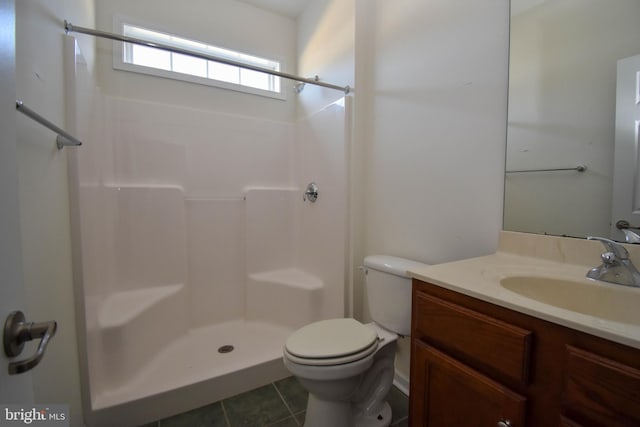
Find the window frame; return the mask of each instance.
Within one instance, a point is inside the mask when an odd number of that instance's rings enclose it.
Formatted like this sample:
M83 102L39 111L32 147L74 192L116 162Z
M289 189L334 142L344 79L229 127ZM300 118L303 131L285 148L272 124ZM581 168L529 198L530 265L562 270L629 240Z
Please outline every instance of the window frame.
M287 86L284 82L285 78L273 76L274 79L279 79L280 92L261 89L236 83L228 82L207 77L202 77L195 75L182 73L175 71L156 68L131 63L124 60L125 48L125 42L117 41L113 41L113 68L117 70L132 72L186 82L224 89L281 100L286 100L287 96ZM202 41L193 40L181 35L171 33L136 21L125 17L114 17L113 28L117 34L124 34L124 26L127 25L183 39L205 45ZM268 58L248 52L241 52L228 47L224 47L209 45L215 48L231 51L242 55L246 55L279 63L280 71L285 67L284 61L280 58ZM216 56L207 51L207 55ZM241 60L233 58L234 61L241 62Z

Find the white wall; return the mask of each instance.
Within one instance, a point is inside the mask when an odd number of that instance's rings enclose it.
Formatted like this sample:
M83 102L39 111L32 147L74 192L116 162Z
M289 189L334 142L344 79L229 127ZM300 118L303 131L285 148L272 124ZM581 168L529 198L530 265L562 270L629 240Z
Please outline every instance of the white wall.
M297 48L298 73L301 77L312 78L317 75L321 81L341 86L349 86L353 88L355 81L354 68L355 30L355 2L351 0L313 0L299 17L297 23L297 35L298 39ZM306 85L305 89L298 97L298 117L306 117L312 114L345 95L342 91L310 85Z
M17 121L19 160L19 187L24 277L28 301L28 321L57 320L58 330L48 347L46 356L33 373L36 402L70 404L72 426L83 426L81 405L72 281L72 264L70 243L67 169L67 149L59 152L55 147L55 135L24 116L18 114ZM53 2L42 0L16 1L16 92L26 105L63 128L65 123L64 75L63 59L64 19L80 21L93 25L94 16L93 2L86 0L60 0ZM93 66L93 40L87 40L82 43L89 65Z
M615 1L615 6L596 0L565 0L554 2L548 1L514 17L511 26L511 46L509 124L508 130L507 169L512 170L569 167L585 164L588 170L581 174L576 172L509 174L506 181L505 198L505 230L580 236L610 234L616 88L616 61L639 53L640 27L636 24L640 13L640 2L633 0Z
M415 0L383 1L360 0L356 2L358 48L356 66L356 128L363 132L356 143L364 148L365 186L363 241L362 253L355 253L354 260L359 263L368 254L390 254L429 263L438 263L486 254L495 251L502 224L502 206L507 92L509 5L507 0ZM406 376L409 371L409 347L406 339L401 343L397 366ZM367 317L360 307L355 312Z
M161 2L150 0L133 1L125 0L95 0L97 28L112 32L114 15L132 19L140 25L147 25L151 28L221 47L233 49L263 57L278 59L285 63L282 71L295 74L295 38L296 30L295 21L234 0L191 0L187 3ZM112 42L101 39L98 43L97 67L99 84L105 94L163 103L168 103L202 109L224 111L230 114L238 114L278 120L294 120L295 106L291 82L284 80L282 86L287 92L287 101L263 97L259 97L244 93L123 71L113 70Z

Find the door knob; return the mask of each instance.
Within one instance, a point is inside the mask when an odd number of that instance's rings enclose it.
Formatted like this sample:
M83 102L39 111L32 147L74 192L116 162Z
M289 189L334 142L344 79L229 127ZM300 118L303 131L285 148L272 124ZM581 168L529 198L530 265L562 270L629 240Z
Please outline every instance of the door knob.
M510 420L502 420L497 423L497 427L513 427Z
M35 367L40 362L43 357L48 344L51 338L55 333L57 329L57 324L55 321L35 323L36 322L26 322L24 314L20 311L15 311L10 313L5 322L4 327L3 339L4 351L7 357L11 358L20 355L24 347L24 343L36 339L41 339L35 355L23 360L9 363L8 369L9 375L19 374L27 371Z

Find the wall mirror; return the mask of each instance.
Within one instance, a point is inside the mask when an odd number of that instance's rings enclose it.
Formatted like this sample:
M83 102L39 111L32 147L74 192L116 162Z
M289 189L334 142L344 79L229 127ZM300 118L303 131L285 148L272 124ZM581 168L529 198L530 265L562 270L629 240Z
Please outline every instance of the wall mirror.
M619 241L625 241L625 234L615 227L618 220L627 220L630 226L640 227L640 186L635 184L640 178L640 170L636 173L640 150L638 146L640 97L640 0L511 0L510 61L504 216L504 230L579 237L590 235L607 236Z

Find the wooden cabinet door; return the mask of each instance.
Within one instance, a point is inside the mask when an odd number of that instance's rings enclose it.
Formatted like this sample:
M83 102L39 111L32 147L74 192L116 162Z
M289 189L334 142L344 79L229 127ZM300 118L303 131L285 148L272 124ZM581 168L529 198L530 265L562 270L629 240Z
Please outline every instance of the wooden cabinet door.
M585 426L594 427L627 427L640 426L640 370L635 368L581 349L571 346L567 346L567 365L563 398L563 411L565 415Z
M525 413L526 399L447 355L419 341L414 340L412 352L411 395L411 425L429 427L478 427L497 426L499 421L509 420L512 427L525 427Z

